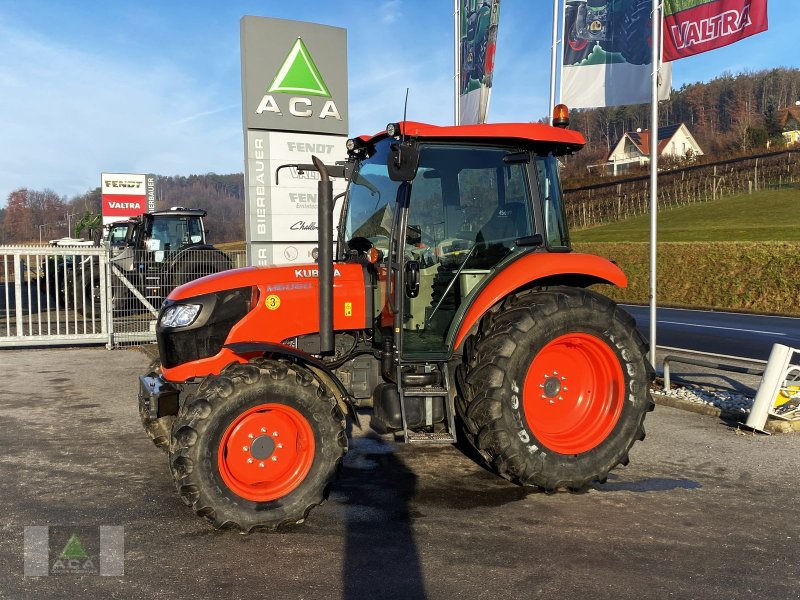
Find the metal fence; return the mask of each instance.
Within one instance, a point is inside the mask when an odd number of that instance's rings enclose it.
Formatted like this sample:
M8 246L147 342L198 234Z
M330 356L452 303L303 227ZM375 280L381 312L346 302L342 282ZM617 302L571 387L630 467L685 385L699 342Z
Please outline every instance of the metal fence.
M88 247L13 246L0 248L0 347L94 344L104 344L109 348L155 342L155 320L163 299L177 286L205 275L246 265L245 252L225 253L202 251L184 251L179 261L158 254L127 256L115 249Z
M175 287L207 275L247 265L244 251L234 252L185 251L178 260L172 261L162 253L149 253L145 256L139 256L131 260L112 250L109 266L109 304L112 317L111 344L116 347L138 345L155 342L155 330L157 314L163 300Z

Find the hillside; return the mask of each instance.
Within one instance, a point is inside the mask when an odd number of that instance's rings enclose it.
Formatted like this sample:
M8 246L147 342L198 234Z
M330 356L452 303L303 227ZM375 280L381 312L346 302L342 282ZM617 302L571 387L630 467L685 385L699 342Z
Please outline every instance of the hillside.
M697 82L672 90L671 99L660 103L659 126L684 122L698 141L708 160L718 160L755 151L770 146L783 145L777 116L780 109L794 104L800 97L800 68L778 68L769 70L732 74L727 72L707 82ZM583 133L587 142L583 150L566 160L568 185L573 186L582 185L597 180L589 177L585 166L604 161L611 148L620 138L624 132L649 127L649 104L573 110L571 114L571 127Z
M776 190L768 190L686 206L662 210L658 217L658 234L660 242L719 241L800 241L800 188L795 187ZM576 242L645 242L649 240L649 215L644 215L609 224L572 231L572 239Z

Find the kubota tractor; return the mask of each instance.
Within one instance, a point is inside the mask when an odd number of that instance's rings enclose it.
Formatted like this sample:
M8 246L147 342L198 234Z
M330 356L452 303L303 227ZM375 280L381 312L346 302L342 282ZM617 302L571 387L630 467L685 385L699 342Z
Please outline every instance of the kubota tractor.
M452 443L461 435L497 474L515 483L547 490L581 490L627 462L631 444L644 438L643 419L653 405L648 392L652 371L632 318L607 298L587 288L595 284L626 285L626 276L611 261L571 251L559 181L557 157L577 151L585 142L578 132L541 124L522 123L438 127L414 122L391 123L382 134L348 140L349 161L339 165L292 165L319 171L319 255L316 265L237 268L178 286L164 302L156 325L161 363L140 379L140 412L149 436L169 453L169 465L181 498L217 527L273 529L303 521L312 507L322 503L347 451L346 417L359 424L359 409L372 408L371 425L410 443ZM333 243L331 176L347 178L337 244Z

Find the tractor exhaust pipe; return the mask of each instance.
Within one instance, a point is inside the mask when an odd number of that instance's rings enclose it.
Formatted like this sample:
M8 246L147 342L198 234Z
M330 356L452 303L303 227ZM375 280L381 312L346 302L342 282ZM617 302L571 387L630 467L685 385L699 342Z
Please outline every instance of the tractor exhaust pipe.
M320 355L330 355L334 353L333 316L333 197L332 183L327 169L323 162L313 155L312 160L320 175L318 186L318 276Z

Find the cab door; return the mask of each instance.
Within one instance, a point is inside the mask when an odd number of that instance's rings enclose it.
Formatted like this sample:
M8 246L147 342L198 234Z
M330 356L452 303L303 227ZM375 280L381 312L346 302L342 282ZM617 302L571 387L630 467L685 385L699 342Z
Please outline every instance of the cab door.
M518 160L508 161L509 156L520 157L513 149L439 144L422 146L419 169L412 185L408 209L402 218L403 234L396 237L402 243L402 265L400 348L403 359L429 360L446 358L450 351L447 343L448 333L462 304L468 302L471 294L502 260L518 250L514 241L533 234L533 223L526 164Z

